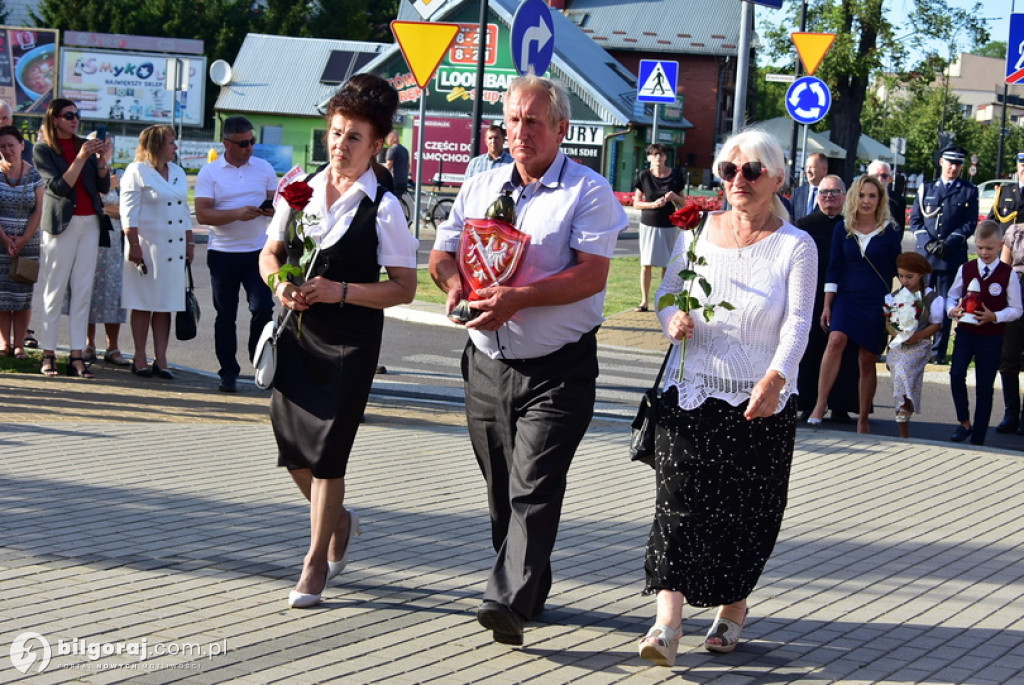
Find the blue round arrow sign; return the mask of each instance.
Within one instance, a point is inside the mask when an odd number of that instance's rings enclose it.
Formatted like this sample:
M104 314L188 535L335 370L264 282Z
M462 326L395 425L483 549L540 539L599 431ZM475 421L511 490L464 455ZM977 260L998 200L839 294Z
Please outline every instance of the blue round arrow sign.
M512 24L510 45L515 66L519 74L524 75L531 71L538 76L542 75L547 71L554 52L554 32L553 21L549 7L543 0L525 0L516 11Z
M804 76L793 82L787 91L785 98L785 103L788 113L797 123L806 124L816 123L826 116L831 106L832 98L827 85L819 78L812 76Z

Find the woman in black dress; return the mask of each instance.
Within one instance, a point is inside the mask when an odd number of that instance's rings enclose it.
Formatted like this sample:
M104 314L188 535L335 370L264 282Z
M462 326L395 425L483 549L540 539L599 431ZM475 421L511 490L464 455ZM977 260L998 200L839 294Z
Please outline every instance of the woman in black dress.
M367 401L380 350L384 308L412 301L416 288L416 239L409 234L400 202L377 181L371 162L382 147L398 103L397 92L381 78L361 73L350 80L330 100L327 107L329 165L299 183L278 202L260 260L261 273L285 308L294 310L279 339L277 364L270 413L279 452L279 465L288 468L296 484L311 503L311 540L299 581L289 596L289 607L302 608L318 604L327 581L344 569L352 536L359 534L359 518L344 507L345 473L351 447ZM285 263L302 266L303 276L309 270L308 257L313 256L310 278L287 277ZM388 280L379 282L380 266L387 268Z

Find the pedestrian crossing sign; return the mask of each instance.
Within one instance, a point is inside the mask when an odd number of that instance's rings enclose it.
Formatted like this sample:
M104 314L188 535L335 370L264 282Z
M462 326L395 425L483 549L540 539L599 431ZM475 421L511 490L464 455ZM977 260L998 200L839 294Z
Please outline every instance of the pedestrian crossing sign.
M657 60L641 60L638 78L637 102L672 104L676 102L676 95L678 79L678 62Z

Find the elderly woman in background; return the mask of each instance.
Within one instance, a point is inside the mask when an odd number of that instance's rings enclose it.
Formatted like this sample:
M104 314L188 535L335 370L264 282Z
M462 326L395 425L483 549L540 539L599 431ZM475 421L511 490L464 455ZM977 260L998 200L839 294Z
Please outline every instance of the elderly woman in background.
M329 166L311 177L295 202L302 207L301 235L315 245L310 279L291 282L281 270L286 261L295 265L304 251L303 242L289 227L296 227L296 210L279 201L260 258L260 271L284 307L293 311L278 341L278 358L270 410L281 465L287 468L303 495L311 501L311 539L298 583L287 599L289 607L302 608L318 605L327 582L345 567L352 537L359 534L359 516L344 507L346 467L369 393L378 360L383 330L383 308L411 301L415 294L417 241L409 233L400 201L378 183L371 161L382 147L398 104L398 94L384 79L364 73L353 77L329 100L326 110ZM386 268L388 279L380 282L380 267Z
M19 359L27 359L23 344L26 336L31 315L33 284L13 281L10 276L14 258L21 257L38 260L40 252L40 243L37 230L39 225L43 200L43 182L34 167L23 159L24 140L20 130L13 126L0 127L0 247L0 356L12 355Z
M645 594L657 594L656 622L638 645L640 656L667 667L673 664L681 633L682 605L719 608L703 646L711 652L730 652L736 647L748 612L747 601L774 547L784 513L795 439L797 371L809 331L816 278L816 249L809 235L791 225L777 193L786 179L786 162L778 142L765 132L753 130L736 134L725 143L715 162L731 210L709 214L700 232L680 231L672 264L655 300L687 288L705 304L728 302L733 308L717 307L710 322L701 313L668 306L657 314L671 342L688 341L674 348L667 366L656 434L656 508L647 546ZM692 268L711 285L710 297L677 274ZM693 248L698 260L691 262L687 253Z
M684 203L685 199L680 195L686 183L678 170L665 166L668 148L657 142L646 147L647 158L651 168L641 172L636 182L633 206L641 211L639 234L641 269L641 301L635 311L648 312L653 267L661 267L662 278L672 255L672 250L677 238L677 229L668 219L675 208L673 203Z
M896 261L901 252L902 232L891 219L885 186L875 177L865 175L858 178L850 187L843 210L844 220L835 226L825 284L825 300L820 321L821 328L828 332L828 341L820 367L817 403L808 420L809 425L820 424L826 410L826 402L837 375L842 355L848 340L852 340L859 348L858 358L860 371L858 433L870 433L869 418L877 385L876 363L885 346L887 338L883 310L886 296L890 293L896 272Z
M43 231L40 270L43 280L43 310L40 329L40 345L44 352L41 372L49 378L58 374L55 352L58 322L65 292L70 288L69 327L71 345L67 374L87 378L94 377L82 356L86 342L93 281L98 249L110 245L110 232L101 229L100 215L103 211L101 196L110 189L108 162L112 154L110 141L84 139L76 135L80 119L77 106L70 100L56 97L48 106L41 128L41 138L33 147L34 163L45 183L41 225Z
M121 222L128 246L123 268L123 303L131 312L131 325L134 347L132 371L136 376L149 377L154 375L169 380L174 379L167 357L172 313L184 309L185 265L193 260L194 246L191 218L187 203L188 185L185 171L173 162L177 149L173 127L154 124L141 132L134 162L127 167L121 185ZM147 363L147 339L150 328L153 335L154 357L152 368Z

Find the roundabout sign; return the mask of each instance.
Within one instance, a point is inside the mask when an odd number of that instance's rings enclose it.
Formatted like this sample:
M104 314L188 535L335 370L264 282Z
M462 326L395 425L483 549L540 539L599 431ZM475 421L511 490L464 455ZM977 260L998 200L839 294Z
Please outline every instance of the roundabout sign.
M795 80L786 93L785 102L788 113L798 123L807 125L816 123L826 116L831 106L832 99L831 94L826 84L819 78L812 76L805 76Z

